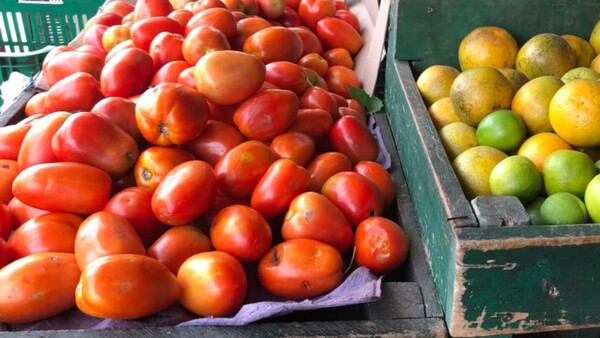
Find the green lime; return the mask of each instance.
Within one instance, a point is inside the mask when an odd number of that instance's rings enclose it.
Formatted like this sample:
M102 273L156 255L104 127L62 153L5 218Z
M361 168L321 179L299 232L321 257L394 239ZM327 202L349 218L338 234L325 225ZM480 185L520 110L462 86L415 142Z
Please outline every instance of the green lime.
M584 201L585 201L588 212L591 219L594 223L600 223L600 175L597 175L590 181L585 191Z
M540 216L542 224L551 225L580 224L588 222L588 215L586 206L582 200L573 194L568 192L557 192L547 197L545 201L542 204L540 210Z
M535 199L530 203L526 206L526 211L529 216L531 223L531 225L540 225L544 224L541 219L540 212L541 207L546 198L544 197L538 197Z
M575 150L560 149L553 152L548 156L544 162L542 171L544 184L546 191L549 195L559 192L569 192L582 199L584 198L585 189L590 181L596 176L597 170L590 156L582 152Z
M535 199L540 193L542 186L542 176L533 162L529 158L519 155L513 155L504 159L497 164L492 171L489 179L490 189L493 195L508 195L517 197L523 205L526 205Z
M493 147L509 154L515 152L525 140L527 131L526 127L521 117L513 111L507 109L503 109L492 112L483 118L477 127L476 133L477 139L479 144Z

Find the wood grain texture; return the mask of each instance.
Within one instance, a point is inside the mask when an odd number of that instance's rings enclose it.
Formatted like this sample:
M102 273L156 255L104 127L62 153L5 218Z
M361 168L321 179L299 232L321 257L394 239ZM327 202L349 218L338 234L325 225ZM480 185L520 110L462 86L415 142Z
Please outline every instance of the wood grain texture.
M479 196L471 200L471 205L476 216L480 227L507 226L523 226L531 224L530 219L522 203L515 196Z

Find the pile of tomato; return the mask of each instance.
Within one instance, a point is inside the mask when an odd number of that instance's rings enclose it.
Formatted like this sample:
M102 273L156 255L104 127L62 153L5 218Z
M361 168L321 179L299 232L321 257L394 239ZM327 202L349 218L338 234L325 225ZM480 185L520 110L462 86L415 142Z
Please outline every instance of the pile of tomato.
M341 0L140 0L134 5L119 0L110 2L86 24L81 47L56 47L44 60L43 73L50 89L35 95L25 106L26 119L0 129L0 323L26 323L48 318L75 306L88 315L103 318L133 319L155 314L178 302L197 316L230 316L245 303L250 270L255 271L260 285L268 292L287 299L305 299L328 293L343 281L345 271L354 266L364 266L380 276L396 269L405 261L409 246L401 226L382 215L394 206L394 184L387 170L375 161L381 149L368 128L366 110L350 96L348 87L361 87L353 68L353 58L363 46L359 21Z

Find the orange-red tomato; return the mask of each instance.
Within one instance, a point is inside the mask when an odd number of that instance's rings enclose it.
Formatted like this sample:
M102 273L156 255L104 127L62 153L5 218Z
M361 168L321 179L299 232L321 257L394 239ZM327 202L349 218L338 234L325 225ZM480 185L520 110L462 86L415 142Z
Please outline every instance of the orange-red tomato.
M359 266L364 266L368 268L375 274L380 275L391 272L401 266L405 261L408 255L409 249L409 244L408 239L404 231L397 223L385 218L376 216L367 218L360 223L356 229L355 238L355 263Z
M185 27L191 18L192 18L193 14L190 10L182 8L178 8L180 9L176 9L167 16L175 20L183 27Z
M313 69L319 76L323 77L329 65L326 59L318 53L313 52L306 54L299 60L298 60L297 64L303 67Z
M318 87L310 87L300 96L299 107L302 108L319 108L323 109L328 112L331 116L333 122L340 118L339 106L335 100L330 93L326 90L322 88Z
M16 228L20 226L29 220L40 215L46 214L50 212L48 211L32 207L25 204L16 198L13 197L7 206L14 223L14 227ZM11 225L9 230L4 229L3 232L6 232L7 237L12 229ZM8 220L2 224L10 224Z
M157 185L161 182L171 169L184 162L191 161L195 159L194 155L190 152L184 149L172 147L153 146L145 149L138 158L134 168L134 176L137 186L146 187L152 191L156 190Z
M74 246L77 230L83 219L76 215L68 213L48 213L34 218L26 222L15 230L10 236L7 241L10 260L15 260L39 252L57 252L74 253Z
M327 17L333 17L335 13L335 6L331 0L300 0L298 7L298 12L305 25L313 31L316 31L317 23L323 19Z
M389 208L395 200L395 186L389 171L379 163L372 161L360 161L354 166L353 170L358 173L366 177L377 186L382 193L385 208Z
M283 242L271 248L258 264L258 276L260 284L268 291L273 294L281 297L299 300L318 296L326 293L340 285L343 280L343 261L341 255L334 247L312 239L291 239Z
M23 258L10 263L0 270L0 322L17 324L22 323L30 323L46 319L59 314L75 306L75 290L81 273L76 263L74 254L70 253L37 253Z
M352 170L352 164L349 158L341 152L327 152L318 155L308 164L307 169L309 172L311 178L309 188L310 191L320 192L323 185L328 178L339 172Z
M91 110L94 105L104 97L101 90L99 81L90 74L83 72L76 72L57 81L49 90L44 102L46 111L48 113L60 111L75 112Z
M107 60L102 70L100 77L100 84L102 92L105 97L117 96L129 98L145 91L155 71L153 59L147 51L134 47L122 49L118 51L111 57L107 56Z
M265 217L270 218L283 214L288 208L292 200L298 195L307 191L310 181L310 174L305 168L288 159L279 159L272 164L257 184L253 192L252 192L250 205Z
M252 16L240 20L236 22L236 33L230 40L231 45L231 49L241 51L244 43L248 37L259 31L272 25L266 20L257 16Z
M354 228L366 218L374 216L380 216L384 210L383 198L379 189L367 178L353 171L343 171L335 174L326 180L320 192L337 206L350 222Z
M208 120L208 107L204 97L199 93L183 85L174 83L162 83L145 91L139 99L136 106L136 118L137 124L144 138L153 144L163 146L182 145L200 135Z
M347 107L339 107L340 115L343 116L349 115L354 117L358 119L363 124L367 125L368 121L368 117L364 110L358 110L353 108Z
M352 247L354 236L352 227L346 218L338 208L322 194L314 192L306 192L299 195L292 201L288 210L285 216L281 231L283 239L287 240L299 238L304 238L313 239L331 245L341 253L345 252Z
M105 171L86 164L71 162L58 162L35 165L20 172L13 182L13 195L22 202L33 207L50 211L75 213L81 215L87 215L103 209L109 197L111 188L111 178Z
M103 47L98 47L91 45L83 45L74 50L89 53L94 54L101 58L103 61L106 57L107 53Z
M179 23L179 22L167 16L155 16L138 20L130 27L130 35L133 42L134 46L146 51L150 51L150 47L152 42L159 34L167 32L176 34L177 35L183 35L185 29Z
M316 32L319 39L323 44L325 48L330 49L339 47L347 49L352 56L356 55L359 52L363 45L363 40L359 32L357 32L353 26L340 18L334 17L329 17L319 20L316 26Z
M125 319L134 319L153 315L167 308L176 302L182 293L174 274L163 264L151 257L135 254L118 254L104 257L93 262L82 271L80 280L76 288L75 294L77 307L83 312L89 315L102 318Z
M290 7L286 6L285 6L284 10L280 17L276 19L282 26L287 27L295 27L302 26L303 24L302 20L296 10Z
M333 48L328 50L323 53L323 57L327 62L328 66L340 65L352 69L354 68L354 62L351 55L347 49L337 47L339 48Z
M270 225L262 215L254 209L245 205L236 204L224 208L214 216L210 230L210 236L212 243L216 250L226 252L232 255L241 262L252 262L257 261L268 251L271 246L272 236Z
M232 197L241 198L250 198L255 186L275 160L275 153L266 145L261 141L249 140L238 145L226 153L215 165L214 170L217 180L218 188L225 194Z
M325 79L317 73L317 72L310 68L304 68L305 74L306 72L307 79L311 85L315 87L319 87L329 92L329 88L327 83Z
M142 19L157 16L166 16L173 11L173 6L169 0L138 0L135 5L133 13L134 13L134 21L138 21Z
M344 66L338 65L334 65L329 67L325 74L324 78L327 83L328 87L330 91L343 97L343 100L350 98L348 87L350 86L360 88L361 84L360 80L355 72L351 69Z
M147 255L156 259L160 262L164 264L176 275L180 267L186 259L195 254L212 250L211 240L203 233L201 229L193 225L179 225L181 226L172 227L162 234L148 249Z
M260 15L268 19L274 20L279 18L283 14L285 7L285 1L273 0L256 0L257 6L258 4Z
M276 61L288 61L294 63L298 61L302 55L303 51L302 40L299 35L289 28L278 26L268 27L257 32L248 37L244 43L242 49L243 51L256 57L265 64Z
M154 38L149 47L149 55L153 58L155 66L157 70L166 64L172 61L182 60L184 59L182 49L184 41L184 37L180 34L162 31Z
M187 36L194 28L202 26L211 26L221 31L228 39L234 36L236 32L236 21L232 14L228 9L216 7L217 8L209 8L195 14L188 22L185 28L185 36Z
M98 258L118 254L145 254L145 248L141 239L134 228L124 217L105 211L99 211L87 217L80 225L76 234L74 251L78 266L83 270L91 263Z
M142 145L144 141L135 119L135 103L127 98L117 97L110 97L100 100L91 110L92 113L99 115L108 119L118 126L133 138L138 145Z
M104 211L123 217L131 224L144 243L145 247L149 246L170 227L162 223L154 216L151 206L151 202L153 191L144 187L133 186L125 188L116 193L106 204Z
M46 92L41 92L36 94L30 98L25 105L24 112L25 116L31 116L36 114L40 114L44 115L48 113L45 106L45 100L48 94L47 90ZM2 129L6 127L5 125Z
M312 159L315 152L315 141L309 136L303 133L297 132L288 132L276 136L271 142L269 146L275 153L277 158L283 158L291 160L300 166L304 166Z
M9 263L8 249L6 241L4 238L0 238L0 269L1 269Z
M309 85L306 75L302 67L294 63L286 61L275 61L266 65L266 73L265 80L282 89L286 89L292 91L298 95L300 95L306 90Z
M195 66L199 59L208 54L218 50L230 50L231 48L227 37L217 28L210 26L198 26L190 31L186 36L181 47L182 51L182 55L188 64Z
M245 141L244 137L237 128L227 123L215 120L209 120L202 133L198 137L184 145L184 148L193 153L197 159L205 161L214 167L219 159L227 152Z
M14 180L18 174L18 165L17 161L13 160L4 159L0 159L0 203L8 204L13 197L12 189L12 185Z
M283 89L267 89L260 91L241 104L235 111L233 118L234 123L246 138L261 141L267 141L271 140L276 136L288 130L294 122L299 108L299 101L297 96L294 92Z
M309 108L305 109L299 109L294 123L288 131L302 133L309 136L316 142L321 140L328 136L330 130L333 123L333 119L330 113L323 109L319 108Z
M89 20L87 22L84 27L84 31L88 31L94 27L98 25L111 26L116 25L121 23L123 19L123 16L117 13L113 12L102 12L96 14Z
M89 28L84 31L83 36L83 44L89 46L95 46L93 47L104 49L102 42L102 37L104 33L108 28L109 26L102 24L94 24ZM87 21L91 22L92 20ZM119 22L120 24L120 19Z
M231 315L240 309L246 297L248 286L246 274L242 264L230 254L219 251L211 251L193 255L182 264L177 274L177 278L182 291L180 302L183 306L196 315L206 317L210 316L219 317Z
M230 105L239 103L247 99L259 90L264 81L266 69L263 63L257 58L251 55L237 51L226 51L216 51L202 57L195 66L194 76L196 80L198 91L210 100L218 104L225 105ZM244 82L239 80L244 78Z
M178 83L179 75L186 69L190 68L190 64L185 61L181 60L175 60L167 63L157 70L153 76L150 82L150 86L154 86L162 83L169 82ZM194 80L192 88L195 89L195 82Z
M12 232L14 225L13 217L10 210L8 206L0 202L0 238L7 239L10 233Z
M357 16L352 12L348 9L336 9L335 13L335 17L340 19L351 25L359 34L361 31L361 27L360 22Z
M301 38L303 47L301 55L304 56L308 54L313 53L322 54L324 50L321 42L313 31L308 28L304 26L298 27L290 27L290 30L294 32Z
M343 153L355 164L361 161L366 160L373 161L377 159L380 150L377 141L367 126L362 122L353 116L347 115L337 120L331 128L329 136L331 144L334 150Z
M132 47L134 46L130 34L130 26L123 24L119 25L115 25L108 28L104 33L102 37L102 43L103 49L107 52L104 58L105 62L108 61L108 53L112 51L116 46L125 41L130 41Z
M44 74L49 86L52 86L60 80L72 74L79 72L85 72L91 74L95 79L100 79L101 72L104 66L104 60L94 54L90 53L75 51L65 51L58 50L57 53L53 54L49 57L47 57L48 61L44 70Z
M183 7L189 9L194 15L200 12L210 8L222 8L227 9L226 5L223 1L219 0L198 0L187 4Z
M135 7L131 4L124 0L115 0L115 1L108 3L107 4L103 6L103 12L110 12L120 14L121 16L125 16L133 11Z
M217 181L212 168L208 163L198 160L193 160L182 163L173 168L164 178L157 187L152 198L152 209L156 217L163 223L170 225L180 225L188 223L198 217L203 213L214 203L217 193Z
M181 72L178 77L176 82L194 90L197 90L196 85L197 87L197 82L194 74L195 72L195 68L196 67L192 66L181 71Z

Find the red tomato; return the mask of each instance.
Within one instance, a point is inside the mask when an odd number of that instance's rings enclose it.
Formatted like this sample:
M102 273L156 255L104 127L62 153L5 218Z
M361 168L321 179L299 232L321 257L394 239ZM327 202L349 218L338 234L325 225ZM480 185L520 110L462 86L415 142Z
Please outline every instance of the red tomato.
M75 238L74 251L78 266L83 270L96 259L107 256L118 254L145 254L145 250L143 242L133 227L124 217L116 215L106 211L99 211L87 217L80 225Z
M6 240L2 238L0 238L0 269L1 269L9 263L8 249L7 246Z
M195 66L194 75L197 82L197 88L200 93L210 100L218 104L225 105L230 105L239 103L247 99L259 90L264 81L266 69L263 63L255 57L238 51L215 51L201 58ZM244 82L239 80L244 78Z
M149 316L166 309L177 301L181 294L181 289L174 274L163 264L150 257L137 254L118 254L104 257L97 260L83 270L75 294L77 307L83 312L94 317L120 319L135 319Z
M238 198L229 196L218 190L216 199L212 206L204 213L198 218L193 221L192 224L200 228L204 233L209 234L211 225L215 217L220 211L226 207L233 205L240 204L249 206L250 203L249 198Z
M339 107L335 100L328 91L322 88L318 87L310 87L300 96L299 107L302 108L320 108L326 110L331 116L333 122L338 120L340 116Z
M298 7L300 1L298 0L285 0L286 7L287 5L297 11Z
M340 19L351 25L359 34L361 30L360 22L356 15L349 10L347 9L337 9L335 13L335 17Z
M201 135L184 145L184 148L193 153L197 159L205 161L214 167L219 159L227 152L245 141L244 136L233 126L224 122L213 120L209 120Z
M85 24L84 29L86 32L93 28L93 27L98 25L111 26L116 25L121 23L123 19L123 16L117 13L113 12L102 12L95 15Z
M221 31L228 39L234 36L236 32L236 23L235 19L229 10L225 8L220 8L209 8L199 12L192 17L188 22L185 28L185 36L187 36L194 28L202 26L211 26Z
M243 4L244 8L243 12L249 16L258 16L260 10L256 0L241 0L242 4Z
M227 6L223 1L219 0L196 0L198 1L194 1L191 3L186 5L188 8L194 15L198 13L207 9L214 8L222 8L227 9Z
M313 31L304 26L298 27L289 27L294 32L301 38L303 47L302 56L311 53L323 54L323 46L321 42Z
M354 236L352 227L346 218L338 208L324 196L319 193L313 192L306 192L297 196L291 203L289 209L285 215L284 221L281 230L283 239L288 240L300 238L306 238L316 240L332 246L342 254L352 247Z
M105 58L105 62L107 62L111 60L116 54L124 49L130 48L134 48L133 41L129 38L126 39L126 40L119 42L113 47L109 50Z
M270 218L283 214L288 208L292 200L298 195L308 190L310 179L310 174L305 168L288 159L279 159L272 164L257 184L251 196L250 206L255 209L265 217Z
M189 21L193 16L193 13L189 10L181 8L173 11L167 16L175 20L183 27L185 27Z
M298 12L305 25L313 31L316 31L317 23L321 20L327 17L333 17L335 13L335 6L331 0L300 0L298 7Z
M364 114L366 117L366 112L364 108L357 100L353 99L346 99L347 105L350 108L352 108L356 110L361 114Z
M34 218L28 221L16 229L8 239L7 245L10 259L15 260L39 252L55 252L74 253L74 246L77 230L83 219L76 215L68 213L49 213Z
M349 171L343 171L335 174L326 180L322 188L321 193L337 206L350 222L355 227L366 218L381 215L384 209L382 193L369 179L355 172Z
M179 225L187 223L198 217L207 210L214 203L217 193L217 182L212 168L208 163L198 160L184 162L174 167L164 178L157 187L152 198L152 209L156 217L163 223L170 225Z
M179 35L183 35L184 29L177 21L167 16L158 16L154 17L151 17L138 20L131 26L130 33L131 38L135 46L146 51L150 51L150 46L153 40L161 33L173 33Z
M179 301L188 310L199 316L205 317L209 316L220 317L231 315L240 309L246 297L248 286L246 274L242 264L230 254L218 250L196 254L188 258L181 266L178 272L177 277L182 293Z
M281 297L299 300L318 296L327 293L341 284L343 280L343 261L341 255L334 247L312 239L292 239L281 243L271 248L260 261L258 267L258 277L261 285L268 291L273 294Z
M123 177L135 163L139 154L139 149L134 139L122 129L106 118L90 112L83 112L70 116L61 126L52 138L52 150L59 161L84 163L102 169L115 178Z
M10 160L0 159L0 203L8 204L13 197L12 189L12 185L14 180L19 173L18 166L18 162L14 160Z
M260 141L251 140L242 143L236 146L225 154L215 165L214 170L216 176L218 187L223 193L231 197L244 198L250 198L255 187L258 182L267 171L270 166L275 160L275 154L269 147Z
M75 261L73 253L36 253L13 262L0 269L0 322L14 324L35 322L55 316L75 306L75 290L81 273Z
M268 27L259 31L247 38L242 47L243 52L253 55L266 64L276 61L287 61L295 63L299 60L303 53L302 39L294 31L289 28L283 27Z
M388 219L381 217L369 217L361 222L356 229L355 238L355 263L359 266L364 266L370 269L374 274L381 275L391 272L400 267L405 261L408 255L409 249L409 241L403 229L396 223Z
M166 32L161 32L153 39L149 47L149 55L153 58L155 66L157 70L169 62L184 59L182 49L184 38L182 35L176 33Z
M102 42L102 37L105 31L107 30L108 26L103 24L95 24L88 29L84 31L83 36L83 44L90 45L100 48L104 49ZM92 20L88 21L89 22Z
M171 170L178 165L185 162L194 160L195 158L191 152L180 148L170 147L155 146L144 149L138 158L134 168L134 176L137 186L144 187L154 191L158 185Z
M128 98L141 93L146 89L155 71L153 58L145 50L133 47L120 50L106 62L100 77L100 83L102 91L105 97L118 96Z
M323 77L328 67L327 61L321 55L317 53L312 52L304 55L297 63L300 67L301 66L305 68L309 68L316 72L319 76Z
M358 173L366 177L377 186L382 193L385 208L389 208L395 200L395 186L391 176L384 166L374 161L361 161L355 165L353 170Z
M139 99L136 106L136 118L137 124L144 138L153 144L162 146L181 145L190 141L200 135L208 120L208 107L204 98L201 94L181 84L169 83L163 83L146 90Z
M133 13L134 13L134 20L137 21L146 18L158 16L166 16L173 11L173 6L169 0L138 0L135 5Z
M159 84L167 82L178 83L178 80L181 73L191 67L186 61L180 60L175 60L167 63L157 70L153 76L150 82L150 86L155 86ZM195 81L194 79L192 88L195 89Z
M338 10L342 9L346 10L349 10L349 8L345 1L343 0L333 0L334 5L337 11Z
M272 25L266 20L257 16L252 16L240 20L236 22L236 33L230 40L231 45L231 49L241 51L244 43L248 37L257 32Z
M335 122L330 131L330 138L331 144L334 150L345 154L355 164L361 161L366 160L375 161L379 153L379 146L375 138L367 126L356 118L348 115L342 117Z
M103 98L103 95L98 80L88 73L82 72L77 72L65 77L53 85L49 90L45 100L45 108L47 113L62 111L72 112L87 111L91 110L95 104Z
M177 83L181 84L191 89L196 90L197 82L195 78L194 71L195 73L195 67L193 66L183 70L179 75L177 79Z
M211 240L197 227L192 225L179 225L181 226L172 227L162 234L148 249L147 255L154 258L168 267L175 276L180 267L186 259L195 254L212 250Z
M103 61L106 57L107 53L103 47L98 47L90 45L83 45L74 50L81 52L90 53L96 55L102 59Z
M351 55L347 49L337 47L339 48L333 48L328 50L323 53L323 57L327 62L328 66L333 66L338 65L346 67L352 69L354 68L354 62Z
M330 94L334 99L340 108L341 107L347 107L348 105L347 99L348 101L348 99L339 94L332 92L330 92Z
M325 181L330 177L339 172L348 171L352 171L352 164L349 158L342 153L336 152L328 152L320 154L316 157L308 164L307 169L309 171L311 179L309 187L310 191L320 192Z
M276 136L288 130L294 122L299 108L299 101L297 95L292 91L281 89L269 89L260 91L256 94L248 99L237 108L233 116L234 123L246 138L262 141L267 141L271 140Z
M302 26L303 24L302 20L297 12L297 11L290 7L287 6L286 5L282 14L277 20L282 26L287 27L295 27Z
M117 25L109 27L104 33L102 39L102 45L107 54L105 58L105 62L108 61L108 52L111 52L115 47L123 42L127 41L131 42L131 47L133 47L133 41L131 41L130 28L129 26L122 24L124 25Z
M329 92L329 88L327 83L324 78L320 76L317 72L310 68L304 68L307 78L308 81L312 86L321 88Z
M341 116L345 116L347 115L352 116L356 118L362 123L366 125L367 125L368 121L368 117L364 111L364 110L359 111L353 108L347 107L341 107L339 108L340 114Z
M361 83L356 74L353 70L344 66L336 65L329 67L326 73L324 78L331 92L342 96L344 100L350 98L348 87L350 86L354 87L359 88L361 87Z
M330 128L333 124L333 120L330 114L325 110L318 108L314 108L310 109L299 109L296 119L290 129L290 132L295 132L304 134L310 137L314 140L313 143L319 141L328 136Z
M8 238L14 227L13 217L10 210L8 206L1 202L0 203L0 238L5 240Z
M316 32L319 39L327 49L339 47L347 49L353 57L359 52L363 45L363 40L361 36L352 25L341 19L334 17L329 17L319 20L316 26Z
M182 45L182 55L189 65L196 65L199 59L208 54L218 50L227 50L231 49L227 37L217 28L210 26L198 26L190 31L185 38Z
M260 15L264 18L274 20L279 18L283 14L285 7L285 1L275 0L255 0L259 8Z
M67 112L56 112L44 116L33 123L23 140L20 148L18 158L19 172L35 164L55 162L57 159L52 150L51 140L56 132L64 122L71 114Z
M298 95L301 95L307 88L309 84L307 80L306 75L302 67L297 64L286 61L275 61L266 65L266 73L265 80L282 89L286 89L292 91Z
M41 92L36 94L29 99L25 105L24 112L25 116L32 116L38 114L44 115L48 113L45 107L45 100L49 92ZM8 126L4 126L3 129ZM0 131L1 133L1 128Z
M91 112L108 119L123 130L133 138L138 145L142 145L145 140L142 136L135 119L135 103L127 98L117 97L111 97L100 100L91 110Z
M142 240L145 247L148 247L170 227L161 223L153 214L151 206L153 191L144 187L127 187L115 194L107 203L104 210L112 214L120 216L126 219L133 227Z
M270 225L260 213L254 209L245 205L236 204L223 208L214 218L210 230L210 238L215 249L221 251L229 253L241 262L251 262L258 261L270 248L272 239L272 235Z
M12 217L14 224L14 229L20 226L29 220L40 215L46 214L50 212L48 211L32 207L25 204L17 199L13 197L7 206Z
M0 158L10 160L17 160L19 151L24 140L25 136L31 127L31 124L17 124L15 125L7 125L0 128Z
M316 148L314 140L309 136L303 133L295 132L287 132L277 136L270 142L270 147L275 153L277 158L283 158L291 160L301 166L305 166L313 157Z
M229 124L235 128L233 121L233 115L239 104L225 105L218 104L211 101L207 100L209 107L209 120L213 120L223 122Z
M134 11L134 5L131 4L124 0L116 0L111 2L104 5L103 8L103 12L107 13L108 12L116 13L119 14L124 17L125 16L130 13Z
M97 168L81 163L65 162L39 164L28 168L20 172L13 182L13 193L15 197L24 203L33 207L45 210L59 212L67 212L84 215L103 209L110 195L111 179L107 173Z
M42 63L42 70L45 74L46 73L46 69L48 64L53 57L61 53L69 51L74 51L75 49L71 47L64 45L63 46L59 46L52 49L46 55Z
M100 79L101 72L104 66L104 62L101 58L94 54L76 51L63 51L52 56L49 60L45 68L44 73L47 82L50 87L52 86L60 80L72 74L79 72L85 72L91 74L95 79Z

